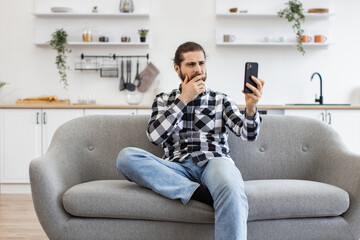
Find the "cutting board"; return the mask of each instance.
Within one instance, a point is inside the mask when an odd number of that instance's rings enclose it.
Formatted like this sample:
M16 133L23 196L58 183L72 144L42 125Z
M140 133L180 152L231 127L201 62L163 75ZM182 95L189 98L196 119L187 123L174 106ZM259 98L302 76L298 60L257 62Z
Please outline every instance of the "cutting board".
M308 12L309 13L329 13L329 9L327 8L311 8L313 9L309 9Z
M18 99L16 102L16 104L31 104L54 105L70 105L70 101L69 99L63 100L56 100L52 101L42 100L26 100Z

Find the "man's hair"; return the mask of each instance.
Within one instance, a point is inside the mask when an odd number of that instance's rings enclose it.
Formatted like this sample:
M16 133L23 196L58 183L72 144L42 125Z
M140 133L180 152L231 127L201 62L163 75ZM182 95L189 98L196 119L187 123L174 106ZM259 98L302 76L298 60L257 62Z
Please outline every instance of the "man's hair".
M184 57L183 54L188 52L197 51L202 51L204 55L204 56L206 60L206 55L204 50L201 45L198 44L194 42L185 42L179 46L175 53L175 56L173 60L174 64L181 66L181 62L184 61Z

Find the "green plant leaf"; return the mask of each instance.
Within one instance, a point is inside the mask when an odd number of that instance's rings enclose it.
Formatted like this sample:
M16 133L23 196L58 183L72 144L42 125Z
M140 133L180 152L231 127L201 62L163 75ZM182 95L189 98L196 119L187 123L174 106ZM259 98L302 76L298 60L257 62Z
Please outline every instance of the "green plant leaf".
M292 27L295 33L296 33L297 45L297 50L301 52L303 56L305 53L302 42L300 42L300 37L304 32L301 25L305 20L304 10L303 7L302 3L298 0L290 0L284 4L287 6L287 7L277 13L278 17L286 19L288 22L293 23Z
M62 29L57 29L51 36L50 45L53 49L57 51L56 61L55 62L57 66L59 75L60 75L60 82L64 83L64 87L66 90L68 86L67 75L66 71L70 69L71 68L67 66L66 61L67 58L66 53L71 53L71 49L66 48L68 44L67 41L67 32Z
M0 88L1 88L9 83L4 82L0 82Z

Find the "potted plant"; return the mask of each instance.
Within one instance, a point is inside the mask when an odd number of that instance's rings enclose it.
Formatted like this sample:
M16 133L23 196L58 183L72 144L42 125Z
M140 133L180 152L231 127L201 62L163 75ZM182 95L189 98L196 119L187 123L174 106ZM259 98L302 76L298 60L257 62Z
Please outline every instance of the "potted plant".
M146 37L148 33L149 30L147 29L141 29L139 30L138 31L138 32L140 36L140 41L142 42L146 42Z
M71 68L66 64L66 60L67 58L66 53L71 53L71 49L67 49L67 32L62 29L57 29L51 36L50 45L53 49L57 51L56 62L55 62L57 66L60 77L60 82L63 82L65 90L68 86L68 84L66 70L68 70Z
M7 84L9 83L3 82L0 81L0 89Z
M284 4L288 6L285 9L281 10L277 13L279 18L284 18L289 21L287 22L293 23L292 27L294 31L296 31L297 46L297 50L301 52L303 56L305 53L305 49L304 51L303 45L301 41L301 37L299 37L303 34L304 30L302 28L301 23L305 21L304 11L302 3L298 0L290 0Z

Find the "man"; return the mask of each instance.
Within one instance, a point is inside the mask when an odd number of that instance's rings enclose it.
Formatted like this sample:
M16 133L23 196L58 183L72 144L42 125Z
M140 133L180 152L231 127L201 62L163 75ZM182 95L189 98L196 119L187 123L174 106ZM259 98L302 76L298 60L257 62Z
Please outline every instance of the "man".
M246 107L245 116L241 114L235 103L231 101L227 95L205 88L206 76L206 53L199 44L192 42L186 42L178 47L174 59L174 68L181 80L180 89L175 89L169 94L162 93L156 96L152 107L153 111L148 126L147 135L151 142L164 148L164 159L159 158L143 150L135 148L126 148L120 152L117 161L117 168L123 174L125 178L171 199L180 199L185 205L194 194L198 194L197 189L205 188L211 195L215 212L215 240L245 240L247 236L247 227L248 205L242 177L229 155L229 147L227 142L228 134L226 127L245 140L250 141L257 140L261 119L257 111L257 103L261 97L264 81L252 76L258 87L247 85L254 93L245 94Z

